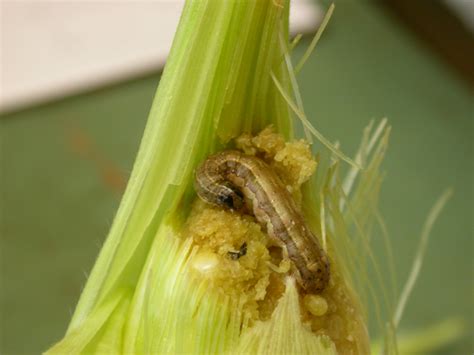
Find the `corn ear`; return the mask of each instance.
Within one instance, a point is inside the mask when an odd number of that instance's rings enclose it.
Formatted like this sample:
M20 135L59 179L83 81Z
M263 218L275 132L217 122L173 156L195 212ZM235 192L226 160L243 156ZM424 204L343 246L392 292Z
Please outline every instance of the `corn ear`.
M156 94L131 176L113 224L81 296L64 338L48 350L48 354L81 353L282 353L303 353L334 354L337 350L331 334L339 333L339 329L318 333L300 317L300 298L292 279L285 280L285 290L269 319L255 321L250 325L245 317L239 300L218 292L189 271L199 248L188 238L183 238L182 231L195 195L192 185L194 167L209 154L225 147L229 140L245 132L257 132L270 125L287 140L294 138L292 115L300 118L306 128L310 127L303 111L291 102L292 74L288 61L288 1L271 0L259 1L234 1L188 0L185 5L170 55ZM340 288L348 298L353 314L343 314L328 325L340 324L357 335L354 348L360 353L368 352L368 339L363 312L350 277L351 269L336 254L341 239L349 235L348 218L369 218L365 215L348 217L345 193L337 177L340 153L329 141L325 141L335 155L322 162L316 177L303 189L303 203L311 217L311 208L318 205L311 218L314 229L323 228L329 241L324 243L333 255ZM378 169L387 139L378 146L380 151L356 193L354 202L362 205L368 195L375 204L380 180ZM376 189L363 190L373 182ZM310 132L321 138L313 127Z

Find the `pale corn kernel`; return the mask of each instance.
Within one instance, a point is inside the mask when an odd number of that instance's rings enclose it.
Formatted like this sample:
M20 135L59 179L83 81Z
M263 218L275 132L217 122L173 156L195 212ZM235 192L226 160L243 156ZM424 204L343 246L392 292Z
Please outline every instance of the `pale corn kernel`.
M282 259L278 266L275 265L270 262L268 262L268 265L274 272L282 274L289 272L291 268L291 263L290 259L287 258L283 258L285 259Z
M193 258L192 263L192 267L199 272L205 274L210 273L217 268L220 262L218 255L209 251L203 251L196 254Z
M280 263L279 266L280 273L285 273L289 272L291 267L291 263L290 259L286 258L283 258Z
M306 295L303 300L307 310L312 314L316 316L322 316L327 313L328 308L328 304L325 298L319 295Z

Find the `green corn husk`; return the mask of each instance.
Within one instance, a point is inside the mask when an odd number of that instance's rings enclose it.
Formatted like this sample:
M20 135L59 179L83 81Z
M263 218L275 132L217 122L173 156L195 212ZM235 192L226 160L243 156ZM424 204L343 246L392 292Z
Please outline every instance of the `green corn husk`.
M130 180L111 229L81 296L64 338L48 350L48 354L95 353L269 353L333 354L340 350L330 336L315 333L300 317L300 299L293 281L288 278L285 290L270 319L246 325L239 302L214 289L189 272L191 259L198 252L192 241L181 234L195 196L192 184L194 168L209 154L225 147L231 139L244 132L256 133L270 125L288 140L295 138L294 117L300 119L308 140L314 134L332 153L322 156L316 175L303 188L303 205L312 227L322 232L323 244L331 249L334 269L338 271L338 279L353 305L354 313L342 318L344 327L356 327L354 345L357 353L368 353L368 338L361 301L366 304L367 296L359 291L366 289L374 296L373 289L367 278L367 256L372 257L368 240L378 217L376 207L382 178L379 170L388 141L389 129L384 121L374 129L371 124L365 132L355 162L345 156L311 126L304 113L295 77L303 62L294 71L289 57L288 30L289 0L235 1L187 0L173 45L156 94ZM394 329L388 327L386 353L394 350ZM353 165L344 181L340 177L341 159ZM361 173L359 166L367 167Z

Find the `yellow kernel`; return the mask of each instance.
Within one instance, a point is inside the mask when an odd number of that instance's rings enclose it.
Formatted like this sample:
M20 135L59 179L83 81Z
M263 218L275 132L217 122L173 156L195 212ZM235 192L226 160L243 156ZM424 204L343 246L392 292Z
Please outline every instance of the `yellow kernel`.
M216 269L220 262L218 255L209 251L202 251L195 255L192 260L192 267L196 270L201 273L209 273Z
M305 306L307 310L311 313L316 316L322 316L326 313L328 309L328 305L326 299L323 297L319 295L306 295L303 300Z

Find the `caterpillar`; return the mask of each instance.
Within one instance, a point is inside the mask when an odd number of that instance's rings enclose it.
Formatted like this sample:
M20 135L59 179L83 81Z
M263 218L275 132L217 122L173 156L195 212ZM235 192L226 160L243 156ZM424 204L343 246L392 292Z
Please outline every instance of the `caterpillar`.
M248 155L236 150L228 150L209 156L196 170L194 184L196 192L201 199L211 204L238 211L250 210L260 225L266 229L268 235L279 242L282 247L286 249L287 255L296 268L295 277L300 286L308 293L319 293L323 291L329 282L330 274L330 266L328 257L316 238L307 225L302 214L291 195L272 168L260 158Z

